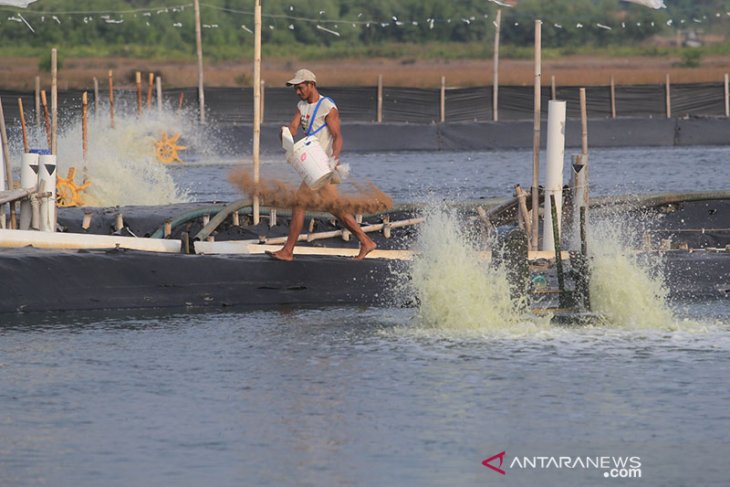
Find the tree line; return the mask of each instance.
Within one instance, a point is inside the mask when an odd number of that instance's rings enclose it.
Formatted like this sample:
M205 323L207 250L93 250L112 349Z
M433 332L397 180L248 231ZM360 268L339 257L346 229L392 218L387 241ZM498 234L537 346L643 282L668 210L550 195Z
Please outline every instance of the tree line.
M385 43L420 43L432 41L462 43L489 41L494 35L494 21L497 8L502 9L502 43L528 47L533 41L534 19L543 19L543 46L550 47L628 45L655 35L673 33L677 29L726 30L730 17L730 0L667 0L669 9L655 10L618 0L521 0L514 8L505 8L484 0L263 0L263 42L293 52L304 46L329 46L337 44L372 46ZM19 49L31 49L51 46L87 49L90 54L103 45L112 54L131 54L134 49L154 48L159 50L192 53L195 45L194 14L192 6L175 7L175 0L94 0L40 0L24 10L4 7L0 10L0 36L3 46ZM204 0L201 4L204 45L209 48L231 49L253 43L253 0Z

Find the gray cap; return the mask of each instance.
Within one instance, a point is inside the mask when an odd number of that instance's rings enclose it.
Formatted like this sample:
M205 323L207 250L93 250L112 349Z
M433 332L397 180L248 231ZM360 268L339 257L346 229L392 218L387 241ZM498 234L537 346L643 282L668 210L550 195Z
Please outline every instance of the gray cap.
M286 86L294 86L307 81L312 82L316 84L316 78L315 74L311 71L307 69L299 69L291 80L287 81Z

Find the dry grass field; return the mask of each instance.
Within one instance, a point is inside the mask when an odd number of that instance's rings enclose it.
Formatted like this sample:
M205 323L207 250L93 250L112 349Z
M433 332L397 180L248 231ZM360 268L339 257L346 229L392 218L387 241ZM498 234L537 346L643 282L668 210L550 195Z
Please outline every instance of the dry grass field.
M376 86L378 75L382 74L385 86L438 87L445 75L447 86L456 87L492 85L492 60L423 61L383 59L300 62L293 60L264 59L262 76L268 86L282 86L298 67L308 67L317 73L322 86ZM653 57L639 58L608 58L581 56L571 56L558 59L544 60L542 64L542 84L549 85L553 75L558 86L607 85L612 75L617 84L659 84L664 82L666 74L670 74L672 83L721 82L725 73L730 72L730 57L705 57L697 68L678 67L679 59ZM105 84L109 69L114 71L115 87L133 87L135 71L150 72L161 74L165 88L197 86L196 63L192 62L138 60L123 58L66 58L59 72L59 89L92 88L94 76ZM5 58L0 61L0 89L33 90L35 76L39 74L38 58ZM222 87L249 86L252 78L252 63L238 63L230 62L206 63L204 85ZM532 61L503 59L500 63L500 85L529 85L533 84L534 70ZM41 72L43 86L50 86L50 72Z

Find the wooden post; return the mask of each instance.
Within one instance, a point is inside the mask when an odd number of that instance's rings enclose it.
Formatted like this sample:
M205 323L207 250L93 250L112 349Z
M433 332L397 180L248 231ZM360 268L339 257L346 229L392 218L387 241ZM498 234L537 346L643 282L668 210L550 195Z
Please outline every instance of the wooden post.
M14 189L12 173L12 165L10 159L9 147L2 100L0 99L0 135L2 143L2 148L4 160L4 168L6 176L7 187L8 191ZM13 229L17 228L15 206L14 202L8 205L10 212L10 228ZM4 228L5 222L5 205L2 205L2 215L1 217ZM0 191L5 189L0 186Z
M376 118L377 123L382 123L383 117L383 74L378 74L377 95Z
M0 98L0 135L2 143L2 148L4 159L4 167L7 184L7 188L0 187L0 191L7 189L12 190L13 189L12 166L10 159L8 140L2 100Z
M579 215L580 232L581 250L581 254L585 257L587 257L587 227L586 229L587 221L587 206L583 206L579 208L580 217Z
M142 89L141 72L137 71L135 74L136 89L137 101L137 115L140 115L142 111Z
M51 74L52 78L51 91L51 104L52 126L52 139L51 150L53 155L57 155L57 136L58 114L58 100L57 77L58 66L57 59L57 49L53 48L51 51Z
M82 95L82 148L83 168L84 176L87 177L87 164L88 142L88 96L86 91Z
M553 100L557 100L556 89L555 75L551 75L551 99Z
M584 163L587 163L588 145L587 117L587 107L586 92L586 88L580 88L579 92L580 98L581 121L582 145L582 152Z
M667 72L666 77L665 85L666 103L666 118L670 119L672 115L671 108L671 93L670 76Z
M179 97L178 104L178 108L177 112L179 113L182 111L184 102L184 93L185 92L181 91Z
M580 186L572 192L572 198L574 199L573 208L577 208L580 215L583 226L587 218L587 214L589 203L589 165L588 142L587 111L586 92L586 88L580 88L580 94L581 116L582 144L582 152L580 158L580 163L573 166L575 177L576 186ZM575 218L575 209L572 213L572 218Z
M162 81L160 76L157 76L156 81L156 93L157 101L158 113L162 113L163 106L162 93Z
M40 76L35 76L35 118L36 126L39 130L41 127L41 112L40 95L41 91L40 86Z
M47 138L48 147L50 151L52 146L51 133L50 117L48 107L46 94L45 90L41 90L41 101L43 109L44 123L45 130Z
M534 77L534 113L533 136L533 169L531 195L532 203L532 229L531 244L532 250L536 251L538 247L539 205L539 162L540 140L541 116L541 30L542 20L535 20Z
M112 70L108 70L108 75L109 99L110 116L111 124L111 128L115 128L114 113L114 104L113 81L113 74Z
M554 242L554 247L558 281L560 295L559 299L561 308L567 307L567 296L565 287L564 272L562 260L562 255L560 237L560 231L558 225L556 202L555 195L550 193L551 210L552 216L552 227Z
M115 230L118 232L124 228L124 220L123 215L121 212L116 214L115 219Z
M518 202L518 214L524 226L523 230L524 230L528 243L528 249L530 245L531 233L531 225L532 225L530 220L526 202L527 198L527 194L518 183L515 187L515 194L517 198Z
M269 227L272 228L276 226L277 224L277 212L276 208L270 208L269 213Z
M730 76L726 72L725 75L725 118L730 118Z
M501 20L501 9L497 9L496 19L494 23L495 27L494 49L493 58L493 90L492 94L493 116L493 121L498 121L498 107L499 75L499 56L500 42Z
M260 100L261 90L260 86L261 78L261 22L262 24L261 0L255 0L255 9L254 13L255 21L254 64L254 78L253 82L254 98L253 150L253 161L254 183L258 185L260 178L260 139L261 109ZM260 204L259 195L255 194L252 200L253 224L256 225L260 222Z
M194 0L195 22L196 43L197 53L198 83L198 96L199 100L200 122L201 124L205 124L205 107L203 69L203 61L202 42L201 25L199 0ZM255 1L260 5L260 0Z
M445 109L445 98L446 84L446 80L445 76L441 77L440 101L440 123L444 123L446 118Z
M612 119L616 119L616 106L615 85L615 81L613 76L611 76L610 81L610 91L611 109L611 113Z
M84 215L82 221L82 226L81 226L84 231L87 231L90 227L92 222L93 216L93 212L89 210L85 210Z
M98 80L95 76L93 79L94 89L94 116L96 117L98 112L99 100L99 84Z
M30 149L27 134L26 122L25 118L23 104L22 99L20 96L18 99L19 113L21 124L23 145L25 153L28 153Z
M260 122L263 123L265 118L265 84L266 86L265 80L261 80L260 87Z
M154 80L155 76L154 73L150 72L148 76L148 87L147 98L146 103L148 112L151 109L154 84Z

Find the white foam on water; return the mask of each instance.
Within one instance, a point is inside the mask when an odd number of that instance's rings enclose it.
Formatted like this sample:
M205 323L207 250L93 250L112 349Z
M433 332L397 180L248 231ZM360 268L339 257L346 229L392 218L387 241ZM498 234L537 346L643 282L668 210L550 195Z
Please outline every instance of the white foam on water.
M510 299L509 286L505 269L491 266L481 258L472 239L461 230L458 217L453 210L434 207L426 211L426 221L421 227L415 247L416 255L410 266L411 285L413 294L419 303L417 318L419 327L425 330L442 330L452 332L463 332L523 334L544 330L547 325L547 319L540 319L519 310Z
M607 220L592 223L589 228L589 249L592 258L590 288L591 305L594 311L604 316L608 326L627 328L654 328L675 329L680 326L669 305L667 288L662 271L663 265L660 254L640 253L629 245L630 236L641 230L632 227L626 218L617 215Z
M190 115L152 110L141 115L119 113L115 114L115 127L111 128L110 118L101 108L98 117L89 117L86 174L92 184L83 193L86 206L143 205L154 205L175 203L187 201L187 192L176 185L170 172L175 169L158 161L155 152L155 142L159 140L165 131L170 138L178 133L182 135L177 142L178 147L194 145L200 150L203 139L191 128L195 126L189 119ZM84 167L82 143L82 130L80 116L65 124L59 132L58 147L58 168L60 176L65 177L69 167L73 166L77 169L76 182L79 186L84 176ZM183 161L186 154L181 149L180 154Z
M660 255L639 253L629 245L627 236L634 235L624 219L593 223L589 237L589 247L592 259L591 292L592 310L602 318L577 328L550 325L550 316L535 316L511 300L506 268L489 265L480 255L475 239L463 230L462 220L454 210L432 207L425 212L426 221L421 227L414 248L416 255L409 268L410 278L409 291L419 305L414 318L415 326L396 327L395 334L422 335L433 338L454 338L467 335L482 338L531 336L538 339L581 336L585 338L624 333L635 334L673 332L700 334L717 326L675 316L668 299L668 290L661 272L663 266Z

